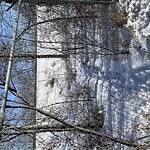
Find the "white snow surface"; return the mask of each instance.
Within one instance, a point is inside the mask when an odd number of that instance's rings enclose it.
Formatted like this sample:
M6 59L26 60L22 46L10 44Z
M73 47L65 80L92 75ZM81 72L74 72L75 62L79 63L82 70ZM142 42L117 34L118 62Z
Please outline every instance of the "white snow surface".
M129 20L127 25L132 28L135 35L141 43L145 51L146 51L150 52L150 0L119 0L120 4L123 10L124 9L128 14Z
M119 50L120 51L125 50L129 51L129 54L122 54L117 56L109 55L104 56L91 53L94 52L98 52L109 53L105 49L90 46L87 48L81 50L84 52L75 57L71 56L70 63L72 64L72 68L68 68L64 59L58 58L45 58L47 59L39 58L37 61L37 107L48 110L49 106L55 103L69 101L68 94L75 98L77 92L82 93L86 92L87 88L92 91L90 96L94 97L93 102L96 104L105 106L106 117L104 130L108 133L118 137L130 140L144 136L148 134L146 129L149 123L146 115L150 114L150 78L149 55L144 51L150 51L149 46L150 48L149 37L150 36L149 29L150 27L148 13L150 5L148 0L120 0L123 9L129 12L129 18L128 25L134 30L135 36L131 33L130 29L125 26L121 28L107 27L103 26L100 30L98 25L91 21L87 22L86 27L81 30L81 35L86 34L83 36L89 36L92 43L101 41L102 47L106 47L108 43L113 50ZM38 30L38 40L42 40L45 39L45 41L51 40L52 42L47 44L44 42L44 46L38 45L38 54L47 54L58 53L58 51L52 50L50 49L57 46L57 50L61 49L61 45L56 43L55 39L61 41L60 34L55 31L51 31L50 33L45 33ZM46 133L37 135L39 150L48 143L46 143L48 135ZM99 25L101 21L107 20L108 10L102 6L100 9L104 11L100 13ZM67 73L71 70L76 74L75 79L71 81L70 89L68 86ZM68 29L74 36L79 33L81 27L72 29ZM76 107L75 112L71 112L67 117L78 114L80 108ZM45 141L40 149L39 143L42 137ZM51 25L45 24L45 28L52 29ZM124 47L120 47L120 42L124 42L126 43ZM65 108L61 108L62 114ZM54 84L52 86L52 80L54 80ZM112 40L113 37L113 42L107 42ZM80 98L85 98L81 96Z

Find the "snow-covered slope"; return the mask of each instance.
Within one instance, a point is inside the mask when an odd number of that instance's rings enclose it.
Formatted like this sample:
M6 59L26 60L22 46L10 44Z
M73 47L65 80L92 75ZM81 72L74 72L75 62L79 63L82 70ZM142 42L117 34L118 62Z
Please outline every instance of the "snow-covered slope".
M128 26L130 26L133 31L135 35L142 44L143 48L150 53L150 1L148 0L119 0L120 3L122 7L122 9L126 10L126 11L128 14L129 19L128 22Z
M131 2L120 0L120 3L127 12L129 11L129 18L127 26L112 26L109 21L111 16L117 11L115 6L110 6L110 7L103 5L94 7L94 11L89 6L85 14L92 12L92 15L97 14L98 18L77 19L77 20L58 21L59 28L55 28L56 30L61 29L57 32L55 32L53 23L42 25L38 31L39 36L38 37L39 41L47 41L42 45L38 45L38 54L45 53L51 54L55 52L58 53L58 50L65 50L65 53L70 54L70 57L66 59L56 58L37 59L37 107L44 108L50 111L54 108L59 112L58 117L63 117L65 121L69 121L72 123L78 123L80 119L86 118L87 112L97 106L103 106L105 111L105 125L102 131L120 138L124 138L128 140L134 140L148 134L148 120L150 104L150 82L149 78L150 74L149 57L148 53L150 45L149 42L149 32L147 32L149 25L147 16L149 7L148 0L146 1L147 5L142 1L131 1ZM39 139L37 144L40 148L39 143L43 146L50 145L54 139L52 137L47 140L46 133L44 136L38 135ZM60 8L60 14L66 15L74 14L75 11L82 11L74 9L70 10L64 7ZM64 149L67 149L66 142L61 140L60 144L53 149L61 149L60 147L65 143ZM140 7L133 8L135 2L140 2ZM58 106L53 103L67 102L65 104ZM64 138L64 134L58 136L62 139ZM146 139L140 141L140 144L148 140ZM144 21L142 18L141 13L144 13ZM117 149L123 149L123 147L118 146ZM71 135L69 133L69 139L71 139ZM82 140L78 136L78 141ZM50 123L45 121L41 123ZM79 146L75 140L76 146ZM49 17L44 14L45 18ZM126 27L131 25L131 28ZM70 105L67 104L69 100ZM82 149L86 149L84 146ZM138 10L134 8L139 8ZM62 43L67 43L66 45Z

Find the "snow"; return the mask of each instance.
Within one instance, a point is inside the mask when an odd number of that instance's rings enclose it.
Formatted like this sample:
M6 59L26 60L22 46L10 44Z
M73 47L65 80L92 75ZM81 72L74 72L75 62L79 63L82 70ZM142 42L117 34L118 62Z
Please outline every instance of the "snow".
M141 43L144 48L144 50L149 52L150 50L150 1L148 0L121 0L119 1L122 8L123 9L128 13L129 20L127 25L132 28L135 35Z
M149 104L150 96L150 82L149 78L150 74L149 55L144 52L149 52L150 45L149 40L150 33L148 28L150 27L148 14L150 5L148 0L119 0L120 4L124 10L128 12L129 19L127 25L121 28L117 27L115 28L108 25L108 27L102 26L101 28L93 22L87 21L80 32L80 27L73 27L68 31L75 37L82 36L88 39L90 36L91 43L97 42L101 41L101 45L106 47L108 45L115 50L123 51L121 50L130 51L126 54L110 55L91 54L91 51L97 52L101 51L105 54L109 53L106 49L93 46L90 46L82 49L85 53L80 53L76 56L72 55L69 61L71 68L67 64L65 59L57 58L48 58L44 59L40 58L37 61L37 107L44 108L49 111L49 105L60 102L75 100L78 98L82 99L92 98L93 105L105 106L106 118L104 131L117 137L124 138L131 140L148 134L145 129L148 125L148 119L143 116L149 114L150 102ZM48 35L40 30L38 32L38 40L42 40L45 39L45 41L51 40L51 43L47 44L43 47L38 46L38 54L48 54L55 53L55 50L51 50L52 46L61 48L61 44L53 44L56 42L54 39L58 40L62 39L59 32L53 31ZM84 115L80 113L82 107L84 113L89 105L86 101L82 105L71 108L70 113L66 116L69 118L76 116L75 121L83 117ZM99 10L103 10L100 14L99 24L109 16L108 11L105 7L101 6ZM68 73L75 73L74 79L68 79ZM65 106L60 109L62 112L69 109ZM46 24L45 27L51 29L51 25ZM52 87L51 82L54 78L54 84ZM120 42L125 43L125 45L120 45ZM112 42L112 38L116 40ZM75 47L79 45L72 45ZM43 134L43 138L46 140Z

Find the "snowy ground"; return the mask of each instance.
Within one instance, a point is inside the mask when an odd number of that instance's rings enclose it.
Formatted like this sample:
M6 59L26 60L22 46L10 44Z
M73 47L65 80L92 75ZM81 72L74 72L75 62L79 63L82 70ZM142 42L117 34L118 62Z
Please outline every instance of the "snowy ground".
M72 97L76 98L77 91L81 95L77 98L86 98L93 97L92 101L95 105L104 106L106 114L105 125L104 131L108 132L108 133L121 138L125 138L129 140L135 139L148 134L148 120L150 104L149 102L150 98L150 67L149 63L150 39L150 17L150 5L147 0L131 0L133 1L120 0L121 7L130 13L128 14L129 18L128 23L125 27L113 27L106 21L110 14L113 12L114 8L110 8L108 14L108 8L102 5L99 9L100 20L99 18L96 22L88 20L87 22L81 22L85 24L82 29L78 26L67 30L73 33L74 37L82 36L86 39L90 39L92 41L85 41L90 45L75 54L74 52L69 60L58 58L42 59L38 59L37 64L37 107L42 107L50 111L48 106L55 103L74 100ZM55 31L46 36L43 32L39 31L39 40L47 39L50 35L55 39L59 39L58 35ZM121 54L115 55L100 55L99 52L105 54L111 53L105 49L106 46ZM80 112L78 107L72 108L74 111L70 110L70 114L66 117L70 117L72 112L76 116L77 112ZM46 49L40 45L38 50L38 54L44 53ZM40 142L44 145L40 146L45 146L49 143L42 143L39 139L43 136L39 135L38 147ZM88 107L89 103L85 102L83 105L83 109ZM60 47L60 45L49 45L45 46L50 49L50 47L55 46ZM94 43L100 43L100 47L91 45ZM70 73L74 75L73 79L68 78ZM79 39L75 38L76 42L81 43ZM53 53L53 50L49 50L49 54ZM74 47L80 46L76 44L72 46ZM66 61L68 61L71 65L67 65ZM57 41L50 40L54 43ZM65 111L62 107L60 110ZM47 137L42 138L47 139Z

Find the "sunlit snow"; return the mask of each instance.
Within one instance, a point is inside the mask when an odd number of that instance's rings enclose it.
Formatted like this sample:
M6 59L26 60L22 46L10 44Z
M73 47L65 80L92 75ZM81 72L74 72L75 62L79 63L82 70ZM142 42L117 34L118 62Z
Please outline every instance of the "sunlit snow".
M81 92L85 92L85 87L91 90L90 96L95 104L96 105L104 105L106 114L105 126L104 131L115 136L128 139L128 140L143 136L147 134L147 130L143 130L148 126L148 121L144 114L149 114L150 102L149 104L150 96L150 67L149 63L150 39L150 5L149 0L120 0L119 6L128 13L128 23L122 27L112 27L106 22L105 26L98 27L101 22L108 18L109 13L107 13L106 7L101 6L100 9L105 11L100 11L99 16L100 20L96 20L99 24L91 21L85 23L85 27L83 27L83 31L80 31L80 27L74 29L74 27L68 29L70 33L77 37L82 34L86 37L91 39L92 43L97 42L101 43L101 47L91 46L91 45L86 48L82 48L85 53L80 53L76 57L72 56L69 63L71 63L71 67L66 65L65 59L57 58L47 58L45 59L41 58L37 60L37 107L44 108L48 110L48 106L58 102L63 102L69 99L68 94L75 98L75 91ZM45 41L51 40L53 44L43 44L43 49L39 45L38 54L40 54L44 51L49 54L56 52L50 49L54 46L61 48L61 44L54 44L62 40L63 37L56 35L60 33L53 31L47 35L39 30L38 33L38 39L41 40L45 39ZM116 55L118 56L110 55L101 55L96 53L98 52L107 53L105 47L107 46L115 50L128 52ZM68 82L67 73L72 73L75 75L73 79ZM46 28L51 28L51 25L46 24ZM126 44L121 47L120 44L121 42ZM92 51L97 52L92 55ZM110 12L114 10L111 7ZM73 45L74 48L79 45ZM113 38L114 42L110 42ZM54 41L55 38L59 41ZM45 49L46 46L49 50ZM79 111L77 107L76 111Z

